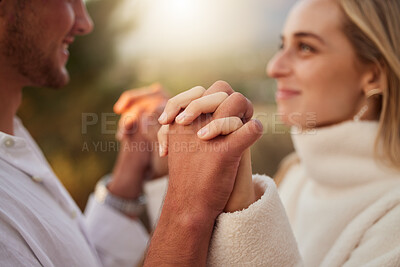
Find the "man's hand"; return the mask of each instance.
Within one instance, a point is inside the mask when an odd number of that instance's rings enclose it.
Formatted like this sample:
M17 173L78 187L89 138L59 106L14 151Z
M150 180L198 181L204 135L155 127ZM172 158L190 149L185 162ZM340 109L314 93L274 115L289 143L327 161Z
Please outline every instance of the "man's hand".
M157 118L166 104L167 98L160 84L154 84L148 87L129 90L124 92L114 106L114 110L117 114L121 114L118 130L116 137L120 142L120 150L116 164L113 171L113 178L108 187L111 193L120 197L131 199L139 197L142 192L142 187L143 181L147 178L154 178L164 176L167 172L167 163L166 159L160 159L158 152L157 133L160 127Z

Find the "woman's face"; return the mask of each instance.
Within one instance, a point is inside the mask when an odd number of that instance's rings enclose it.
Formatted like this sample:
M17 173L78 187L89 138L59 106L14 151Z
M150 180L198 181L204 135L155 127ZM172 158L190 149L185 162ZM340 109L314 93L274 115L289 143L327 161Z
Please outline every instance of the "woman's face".
M342 30L343 13L337 3L332 0L300 0L292 10L286 22L282 36L282 46L280 50L269 63L267 69L268 75L277 80L278 90L276 96L278 111L282 116L282 120L289 125L295 125L309 128L328 125L351 119L362 106L364 97L362 88L366 78L366 67L357 60L354 49Z

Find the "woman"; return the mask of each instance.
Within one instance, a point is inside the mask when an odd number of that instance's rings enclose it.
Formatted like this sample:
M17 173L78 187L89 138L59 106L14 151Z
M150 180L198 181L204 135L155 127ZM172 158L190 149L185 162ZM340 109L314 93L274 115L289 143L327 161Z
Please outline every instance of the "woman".
M208 264L216 266L291 266L297 265L314 266L400 266L400 45L400 2L396 0L301 0L293 8L288 18L282 34L282 48L268 64L267 73L277 80L278 88L276 96L279 111L283 116L283 122L293 127L292 136L300 163L293 164L285 174L280 189L282 204L271 179L265 176L253 175L254 190L250 185L249 157L243 156L231 200L233 204L226 210L238 212L221 214L218 218L209 253ZM199 114L213 112L230 97L220 92L211 96L203 96L203 92L197 87L170 100L159 122L166 125L172 122L182 107L187 109L175 119L177 124L190 124ZM198 138L208 140L240 130L243 124L232 116L216 120L198 132ZM161 136L161 142L165 143L165 137ZM195 99L196 105L188 104ZM167 153L165 146L163 156Z

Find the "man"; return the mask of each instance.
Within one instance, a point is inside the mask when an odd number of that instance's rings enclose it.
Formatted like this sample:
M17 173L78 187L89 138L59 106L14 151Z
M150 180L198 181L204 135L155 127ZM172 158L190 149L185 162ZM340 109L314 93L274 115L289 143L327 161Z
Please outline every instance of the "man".
M69 80L68 72L65 67L69 56L68 48L76 36L89 34L94 26L82 0L0 0L0 170L0 266L134 266L142 256L148 242L148 235L143 226L135 219L140 207L141 184L144 176L145 168L138 159L144 159L143 155L135 156L125 151L120 153L112 181L107 185L99 186L100 197L90 199L85 217L58 180L30 135L15 116L22 99L22 88L26 86L41 86L57 88L64 86Z
M141 187L147 168L148 155L121 151L110 182L102 182L96 190L96 199L91 197L84 217L56 177L36 144L15 115L21 102L23 86L63 87L70 79L65 66L69 56L68 48L76 36L90 33L93 25L82 0L0 0L0 214L0 266L134 266L142 256L148 241L148 236L144 228L136 219L142 203L140 201ZM183 153L178 149L171 149L170 166L170 183L162 213L145 262L145 266L201 266L206 264L207 253L215 220L226 204L233 186L240 158L243 151L260 136L259 127L253 125L253 130L240 136L219 140L232 146L233 150L220 153L207 149L198 153L185 166L201 166L197 171L179 167L186 160L190 151ZM224 91L230 95L228 106L239 107L236 111L228 110L220 116L245 114L249 105L236 105L244 102L226 83L215 83L208 92ZM171 145L180 142L194 143L199 142L193 134L183 138L179 135L170 136ZM140 134L134 134L129 141L140 142L147 138ZM206 166L200 165L205 158L212 162ZM182 130L173 125L171 129L183 134ZM197 183L200 179L204 181L199 188ZM217 168L218 163L227 168ZM116 108L120 114L124 109ZM197 177L190 177L195 172Z

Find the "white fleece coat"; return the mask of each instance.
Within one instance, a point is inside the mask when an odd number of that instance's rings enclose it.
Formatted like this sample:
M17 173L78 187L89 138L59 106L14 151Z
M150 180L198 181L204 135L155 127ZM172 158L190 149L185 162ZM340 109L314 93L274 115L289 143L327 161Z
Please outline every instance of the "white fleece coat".
M293 141L301 162L290 169L280 187L280 198L274 183L269 177L257 175L253 177L255 188L259 193L260 199L245 210L233 213L223 213L218 217L209 251L208 266L215 266L346 266L400 266L400 172L381 165L374 158L374 142L378 127L377 122L345 122L338 125L318 129L315 131L292 134Z

